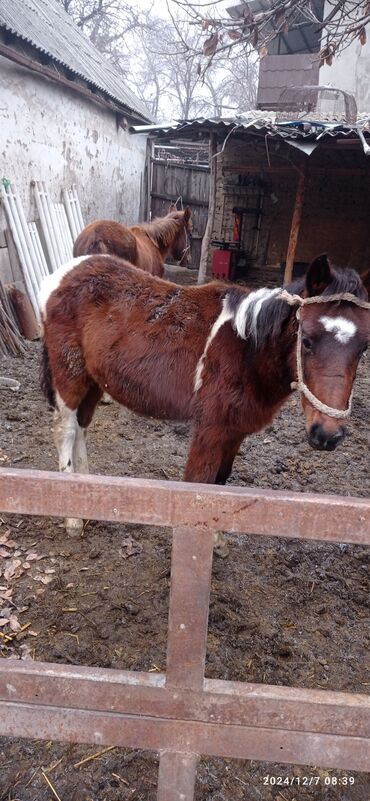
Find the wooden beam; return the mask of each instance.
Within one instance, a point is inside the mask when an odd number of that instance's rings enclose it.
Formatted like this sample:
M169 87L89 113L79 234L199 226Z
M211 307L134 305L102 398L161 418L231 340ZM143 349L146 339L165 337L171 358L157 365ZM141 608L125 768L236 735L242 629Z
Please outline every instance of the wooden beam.
M203 692L211 580L214 533L210 528L197 526L197 528L173 528L171 568L171 579L167 644L166 689L173 690L176 696L179 689L182 693L186 689ZM193 801L197 763L200 753L186 754L172 750L161 752L160 759L158 793L158 801L171 801L175 798L180 798L184 801Z
M72 742L81 742L162 751L167 775L160 773L162 795L160 801L170 801L177 796L166 794L166 786L172 788L177 777L186 789L185 801L192 799L189 790L194 782L196 754L330 767L363 771L370 771L370 700L368 695L214 680L206 680L200 690L165 688L163 675L89 667L37 663L23 664L16 660L0 660L0 735ZM181 765L182 755L190 757Z
M181 799L181 801L193 801L194 795L197 765L199 759L198 755L168 750L161 753L158 778L158 782L157 801L174 801L174 799Z
M203 201L196 199L192 199L182 196L181 195L183 205L196 206L207 208L209 205L208 201ZM152 192L151 197L155 199L159 199L167 201L170 203L172 201L173 203L174 195L170 196L166 194L162 193Z
M209 252L214 220L216 197L216 188L217 165L216 161L217 145L217 134L212 132L210 136L209 151L210 174L209 189L209 195L208 218L202 242L200 261L198 275L198 284L204 283L206 278Z
M223 175L231 174L252 175L259 175L263 173L263 176L267 175L292 176L297 174L297 169L292 167L278 166L274 166L263 168L261 166L251 165L252 166L228 167L222 170ZM368 176L370 172L370 164L364 169L359 168L353 169L349 167L345 168L310 167L309 174L316 177L319 176L329 177L334 176L349 178L355 176Z
M0 42L0 54L12 61L41 75L45 78L51 80L68 88L73 92L76 92L92 102L112 111L115 112L123 113L123 108L112 100L106 99L98 94L87 86L84 86L80 81L85 79L73 74L73 79L69 80L63 73L45 64L40 63L36 60L18 51L13 47ZM141 115L133 110L127 109L126 115L136 120L142 119ZM59 65L59 70L63 69L63 65ZM102 92L104 90L97 90Z
M304 168L299 174L294 205L291 227L287 253L285 270L284 275L284 283L288 283L292 281L295 255L297 246L302 215L306 185L306 178L307 168L305 164Z
M159 480L71 474L23 469L0 468L0 511L19 515L28 514L65 518L71 517L158 526L208 526L214 530L270 536L337 542L348 542L370 545L370 499L259 489L196 484Z

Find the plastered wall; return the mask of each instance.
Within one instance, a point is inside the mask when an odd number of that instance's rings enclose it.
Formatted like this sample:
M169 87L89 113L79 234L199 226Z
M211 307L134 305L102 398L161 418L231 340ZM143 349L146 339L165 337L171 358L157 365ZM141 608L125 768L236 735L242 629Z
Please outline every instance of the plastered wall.
M146 143L144 136L132 136L116 126L116 114L100 107L72 91L62 87L0 56L0 179L5 177L14 182L21 195L28 220L37 217L30 185L31 180L44 180L53 200L59 200L61 188L76 183L85 222L97 218L113 218L126 223L133 223L139 220L140 194L145 159ZM4 213L0 205L0 232L6 225Z

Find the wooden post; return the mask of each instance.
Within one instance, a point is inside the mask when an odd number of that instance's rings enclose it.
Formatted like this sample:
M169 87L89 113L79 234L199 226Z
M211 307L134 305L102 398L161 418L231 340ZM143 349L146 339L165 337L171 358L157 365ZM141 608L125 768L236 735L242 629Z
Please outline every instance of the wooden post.
M292 219L285 269L284 276L284 284L292 282L294 262L298 239L302 215L303 206L305 194L307 166L306 163L299 174Z
M206 278L209 251L214 219L216 196L216 182L217 166L216 162L217 144L217 134L213 132L210 135L209 149L210 171L209 201L208 216L206 227L202 242L200 261L198 275L198 284L204 283Z
M151 215L152 182L153 166L152 162L153 154L153 142L149 136L146 145L146 154L145 165L142 183L141 184L141 191L139 217L140 221L150 221Z
M198 526L193 528L180 526L173 529L171 568L171 580L167 650L166 677L166 688L179 692L184 687L194 691L203 689L205 664L214 536L212 529ZM161 752L160 760L157 801L172 801L177 798L183 801L193 801L198 757L196 753L182 753L175 750Z

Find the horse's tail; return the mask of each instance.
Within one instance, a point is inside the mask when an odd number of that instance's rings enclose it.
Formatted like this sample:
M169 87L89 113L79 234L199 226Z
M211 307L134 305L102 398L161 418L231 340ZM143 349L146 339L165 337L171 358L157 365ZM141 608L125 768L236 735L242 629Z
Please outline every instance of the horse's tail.
M53 385L48 350L45 342L43 342L42 349L39 375L41 388L48 402L52 408L56 408L56 404L55 393Z

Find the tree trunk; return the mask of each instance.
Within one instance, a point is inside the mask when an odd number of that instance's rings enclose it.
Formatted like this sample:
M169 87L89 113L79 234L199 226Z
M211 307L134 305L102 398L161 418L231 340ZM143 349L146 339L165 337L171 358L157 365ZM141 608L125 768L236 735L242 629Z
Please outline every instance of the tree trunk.
M307 168L305 164L303 170L300 172L298 180L292 219L287 255L284 276L284 284L288 283L292 281L295 255L297 246L303 208L305 192Z
M202 242L200 261L198 275L198 285L205 282L207 271L207 267L210 244L214 221L215 206L216 198L216 180L217 166L216 162L217 142L217 134L213 132L210 135L209 149L210 171L209 199L208 216L206 227Z

